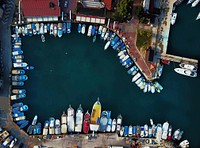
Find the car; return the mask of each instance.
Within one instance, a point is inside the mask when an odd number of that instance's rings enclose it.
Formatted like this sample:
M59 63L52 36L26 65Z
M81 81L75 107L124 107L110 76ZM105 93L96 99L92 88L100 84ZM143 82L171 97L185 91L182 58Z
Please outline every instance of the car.
M17 138L14 138L11 142L9 146L9 148L13 148L17 141Z
M69 1L65 0L64 5L64 7L67 7L68 6L68 2Z

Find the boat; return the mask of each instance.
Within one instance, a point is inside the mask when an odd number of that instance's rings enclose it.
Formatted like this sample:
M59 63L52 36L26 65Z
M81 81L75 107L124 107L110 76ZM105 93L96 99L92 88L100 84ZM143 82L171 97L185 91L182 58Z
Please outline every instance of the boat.
M118 133L120 131L122 122L122 118L121 114L117 116L117 129L116 129Z
M161 141L162 135L162 128L161 124L157 124L156 129L156 135L155 133L156 140L154 140L158 143L162 142Z
M111 131L114 132L115 132L116 128L116 119L113 119L112 122L112 126Z
M170 125L168 130L168 134L167 139L170 140L172 139L172 126Z
M12 76L12 81L25 81L29 78L28 77L27 75L14 75L16 76Z
M184 63L179 64L180 67L186 69L188 69L192 71L197 71L197 67L193 65Z
M200 1L200 0L196 0L192 3L191 7L195 7Z
M71 22L67 22L67 33L71 33Z
M51 117L49 119L49 134L54 134L55 132L55 118Z
M200 18L200 12L199 12L196 18L196 20L199 20Z
M78 33L82 33L81 32L82 29L80 28L82 28L80 23L79 25L78 23Z
M21 106L19 109L22 113L23 110L23 112L28 110L28 106L26 105Z
M20 120L22 121L18 121L17 124L18 125L20 125L29 120Z
M66 28L66 24L65 21L62 25L62 29L63 33L66 33L67 32Z
M40 30L39 23L36 23L35 25L36 29L36 33L39 34ZM22 28L22 34L23 32L23 26Z
M23 106L23 103L21 102L17 103L15 103L11 106L13 107L16 108L14 107L19 107Z
M49 122L47 119L44 124L43 133L41 134L45 136L48 135Z
M111 132L112 128L112 119L108 118L108 124L107 122L106 132Z
M82 131L83 117L83 110L81 106L81 104L80 104L76 112L76 116L75 127L75 132L81 132Z
M99 97L95 103L94 103L91 114L91 117L90 130L93 131L93 132L98 130L99 126L99 121L101 113L101 104L99 100Z
M154 85L157 92L160 93L160 91L164 90L163 89L163 87L157 82L155 82Z
M54 30L53 32L54 28L54 27L53 23L51 23L50 28L50 35L53 35Z
M47 25L45 23L44 28L44 33L47 33Z
M96 40L96 35L94 35L93 38L93 44Z
M60 121L61 120L57 119L55 121L55 134L58 134L56 135L61 134Z
M41 123L37 123L36 130L36 134L41 134Z
M17 56L12 56L12 59L23 59L25 57L22 55L15 55Z
M170 123L166 122L164 123L163 124L162 128L163 132L162 135L162 139L166 140L168 135L169 125L169 124Z
M36 114L34 117L31 125L33 126L36 125L38 117Z
M18 55L24 54L23 53L23 51L21 50L16 51L12 52L12 54L13 56Z
M19 81L21 82L14 81L16 82L12 82L12 86L23 86L24 84L24 82Z
M105 51L109 46L111 42L112 41L109 41L105 44L104 49Z
M153 137L153 131L152 126L149 126L148 133L148 137L151 138Z
M119 135L122 137L124 134L124 127L121 127L119 131Z
M143 91L145 94L148 90L148 84L149 83L145 82L145 89L144 87Z
M189 145L189 141L187 140L182 140L184 141L180 142L179 146L182 148L186 148L191 147Z
M58 23L58 33L57 33L59 38L62 37L63 31L62 27L62 23Z
M180 68L176 68L174 69L175 71L176 72L183 75L193 77L197 77L197 73L188 69Z
M28 64L24 62L20 63L13 63L13 67L16 68L26 67Z
M81 29L81 33L84 34L85 34L86 25L84 24L83 24Z
M20 129L21 129L27 126L29 122L28 120L22 120L25 122L20 125Z
M129 128L128 126L124 126L124 136L127 137L128 136L128 132Z
M42 42L45 42L45 37L42 33L41 38Z
M12 116L16 118L16 117L20 117L24 116L24 112L19 112L17 113L13 113L13 115Z
M117 37L116 35L112 41L111 39L111 46L114 46L115 44L119 39L118 35Z
M16 95L11 95L11 100L16 100L21 99L26 97L26 94L18 94Z
M27 119L26 118L26 116L21 116L13 119L15 120L13 121L19 121Z
M22 68L25 70L33 70L35 68L32 66L27 66Z
M92 29L91 36L93 36L97 33L95 33L96 31L96 27L94 26L92 26Z
M184 132L182 131L180 131L178 135L177 140L180 140L181 139Z
M88 133L89 131L90 119L90 115L88 111L87 111L84 116L83 129L83 133Z
M18 63L24 62L23 61L23 59L13 59L13 62Z
M74 122L74 117L75 113L74 115L74 110L71 106L70 104L69 107L67 110L67 120L68 132L72 133L73 132L74 132L75 125Z
M106 41L110 33L110 31L107 31L106 34L105 32L104 41Z
M139 72L132 78L132 82L135 82L141 75L141 73Z
M155 87L152 82L150 83L151 87L151 93L155 93Z
M99 125L99 131L104 132L105 132L107 127L108 121L107 114L109 113L106 111L102 111L100 118Z
M144 137L148 137L148 130L149 128L147 124L145 124L144 127Z
M101 34L102 32L103 26L100 25L98 30L98 34Z
M44 24L42 23L40 23L40 34L44 34Z
M105 34L107 29L106 27L103 27L102 32L100 38L103 39L104 39Z
M172 25L174 25L177 17L177 13L172 13L171 21L170 21Z
M195 0L188 0L187 4L189 4L193 2Z
M61 117L61 133L66 134L67 132L67 115L65 113L64 111Z
M132 137L132 133L133 127L130 125L128 128L128 136L131 137Z
M53 29L53 33L54 37L56 37L58 32L57 28L57 24L54 24Z
M25 74L25 71L23 70L12 70L11 73L17 75L21 75Z
M174 133L172 137L173 140L177 139L180 132L180 129L177 129Z
M88 29L87 37L88 35L90 38L92 31L92 25L90 25Z

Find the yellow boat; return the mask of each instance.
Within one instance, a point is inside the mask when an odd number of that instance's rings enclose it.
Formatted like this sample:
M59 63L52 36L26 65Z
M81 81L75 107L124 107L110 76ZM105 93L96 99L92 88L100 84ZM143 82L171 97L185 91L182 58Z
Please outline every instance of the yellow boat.
M99 97L98 99L94 104L92 109L91 118L91 124L98 124L97 121L100 117L101 113L101 103L99 101Z

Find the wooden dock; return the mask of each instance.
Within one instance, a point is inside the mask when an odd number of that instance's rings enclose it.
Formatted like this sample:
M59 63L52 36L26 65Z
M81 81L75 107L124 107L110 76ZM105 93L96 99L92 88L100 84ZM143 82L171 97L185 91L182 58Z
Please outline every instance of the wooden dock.
M193 65L198 65L198 60L189 58L181 57L182 56L177 56L169 54L162 53L160 56L160 60L161 59L174 62L179 63L185 63Z

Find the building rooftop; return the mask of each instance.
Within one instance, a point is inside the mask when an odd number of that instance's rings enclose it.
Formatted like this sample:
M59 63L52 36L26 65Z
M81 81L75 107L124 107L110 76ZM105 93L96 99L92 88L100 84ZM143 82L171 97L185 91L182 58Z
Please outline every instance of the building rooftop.
M58 5L58 0L22 0L21 6L22 4L22 9L24 17L28 17L41 16L59 16L60 14L60 7Z

